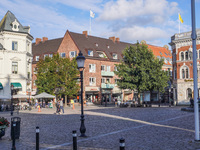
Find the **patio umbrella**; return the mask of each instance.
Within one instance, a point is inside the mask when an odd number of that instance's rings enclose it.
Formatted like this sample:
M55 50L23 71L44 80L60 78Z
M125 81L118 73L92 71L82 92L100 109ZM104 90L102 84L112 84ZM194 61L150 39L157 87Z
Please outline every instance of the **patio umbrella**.
M42 93L35 96L33 97L38 98L54 98L56 97L52 95L45 92Z

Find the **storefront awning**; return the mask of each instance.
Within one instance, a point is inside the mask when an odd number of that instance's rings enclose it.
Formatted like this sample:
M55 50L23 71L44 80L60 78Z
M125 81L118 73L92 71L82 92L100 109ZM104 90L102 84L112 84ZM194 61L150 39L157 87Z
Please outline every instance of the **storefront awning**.
M1 82L0 83L0 90L3 90L3 86Z
M20 83L11 83L11 87L13 84L14 88L15 89L22 89L22 87Z

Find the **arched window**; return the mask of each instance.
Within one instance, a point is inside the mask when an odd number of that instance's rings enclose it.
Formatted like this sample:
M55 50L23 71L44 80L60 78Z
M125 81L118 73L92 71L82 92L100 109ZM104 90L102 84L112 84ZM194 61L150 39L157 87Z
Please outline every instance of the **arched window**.
M188 67L186 70L186 78L189 78Z
M189 87L187 90L187 97L188 99L192 98L192 91Z
M183 62L184 58L184 52L181 52L181 59Z
M185 60L188 60L188 52L185 52Z
M190 76L189 72L189 68L186 66L182 66L180 69L180 78L184 79L188 79Z
M192 52L189 52L189 60L193 60L192 59L193 55L192 57Z
M182 79L185 79L185 71L186 70L182 69Z

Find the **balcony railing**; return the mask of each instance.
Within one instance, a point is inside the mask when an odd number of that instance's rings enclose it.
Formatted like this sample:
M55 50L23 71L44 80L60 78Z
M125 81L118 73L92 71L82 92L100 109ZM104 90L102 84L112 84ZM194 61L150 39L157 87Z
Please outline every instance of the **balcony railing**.
M105 71L101 71L101 76L114 76L114 72Z
M113 89L114 88L114 84L111 84L101 83L101 88L105 89L103 88L109 89Z

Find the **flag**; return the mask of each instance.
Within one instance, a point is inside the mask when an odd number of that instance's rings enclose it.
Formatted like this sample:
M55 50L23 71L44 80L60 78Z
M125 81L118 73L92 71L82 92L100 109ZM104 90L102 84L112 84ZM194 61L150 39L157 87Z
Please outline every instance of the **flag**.
M90 10L90 17L94 18L95 14L95 13Z
M183 22L183 18L182 20L181 16L179 12L179 19L182 24Z

